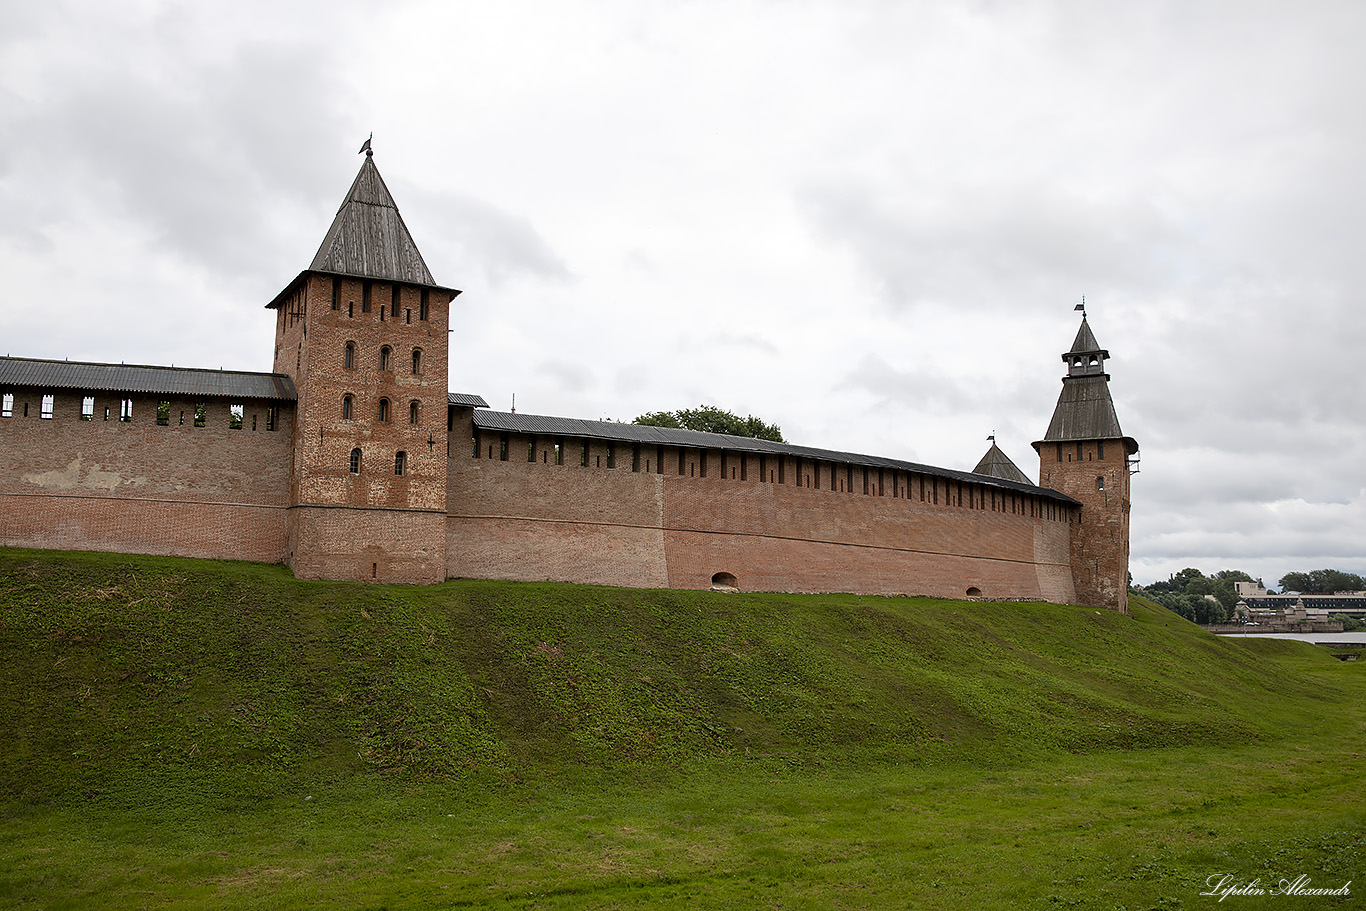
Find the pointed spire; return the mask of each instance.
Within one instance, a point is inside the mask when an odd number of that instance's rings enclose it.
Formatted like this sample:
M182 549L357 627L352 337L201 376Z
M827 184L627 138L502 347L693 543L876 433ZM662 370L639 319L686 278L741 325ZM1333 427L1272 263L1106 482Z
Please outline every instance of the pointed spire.
M993 434L992 438L992 445L974 469L972 473L991 477L1003 480L1032 485L1034 484L995 443Z
M369 149L362 147L367 155L331 226L309 268L314 271L432 286L437 286L375 164Z
M1073 354L1097 352L1103 351L1096 339L1090 327L1084 312L1082 322L1069 353ZM1108 352L1104 352L1105 356L1109 356Z

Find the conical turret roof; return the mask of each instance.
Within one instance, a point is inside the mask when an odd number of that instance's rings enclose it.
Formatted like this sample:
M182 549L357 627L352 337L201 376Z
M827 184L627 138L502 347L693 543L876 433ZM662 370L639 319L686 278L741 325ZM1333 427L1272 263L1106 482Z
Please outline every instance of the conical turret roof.
M1109 357L1108 351L1101 349L1084 315L1082 323L1070 350L1061 356L1068 365L1068 375L1063 378L1063 387L1044 439L1033 444L1036 449L1043 443L1114 439L1123 439L1130 454L1138 450L1137 442L1123 435L1108 386L1109 376L1104 370L1104 360Z
M1079 354L1097 352L1101 352L1108 358L1108 352L1101 348L1090 327L1084 313L1083 319L1071 348L1067 354Z
M313 271L431 286L437 286L371 156L367 156L309 268Z
M973 473L1010 481L1027 484L1034 484L993 441L991 446L973 470Z

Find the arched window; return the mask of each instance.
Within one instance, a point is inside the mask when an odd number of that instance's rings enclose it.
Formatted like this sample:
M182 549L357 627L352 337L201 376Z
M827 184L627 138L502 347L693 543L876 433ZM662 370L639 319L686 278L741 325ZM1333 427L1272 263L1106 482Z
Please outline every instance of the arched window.
M410 425L415 425L419 424L419 402L415 400L410 401L409 416L409 421Z
M406 470L406 451L397 451L395 457L394 472L396 476L401 476L405 474Z
M1096 480L1097 491L1104 491L1104 476L1098 476Z
M387 371L391 369L391 359L392 351L389 346L383 346L380 351L380 356L379 369L382 371Z
M342 407L342 413L341 415L343 420L351 420L353 416L354 402L354 398L350 393L343 396Z
M350 452L349 463L349 469L352 474L359 474L361 469L361 449L355 448Z
M422 371L422 350L419 348L414 348L412 352L412 374L420 374Z
M355 359L356 347L354 342L350 341L345 343L344 354L344 369L355 369Z
M381 398L379 402L378 413L378 420L382 423L388 423L390 419L390 401L386 398Z

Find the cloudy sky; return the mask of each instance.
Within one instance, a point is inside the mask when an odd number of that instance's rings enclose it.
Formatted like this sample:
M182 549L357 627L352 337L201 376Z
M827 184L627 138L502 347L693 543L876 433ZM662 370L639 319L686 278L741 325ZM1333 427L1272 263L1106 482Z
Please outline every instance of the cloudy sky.
M1365 4L1358 2L907 2L692 0L380 3L0 1L0 354L269 371L274 327L264 305L310 261L361 161L355 151L372 130L376 160L438 282L463 289L452 320L451 387L527 412L614 419L706 403L778 423L789 441L971 469L991 434L1028 475L1057 397L1083 294L1096 336L1110 351L1111 387L1123 427L1143 448L1133 493L1133 576L1147 583L1185 567L1243 569L1273 585L1287 571L1330 567L1366 574L1366 258Z

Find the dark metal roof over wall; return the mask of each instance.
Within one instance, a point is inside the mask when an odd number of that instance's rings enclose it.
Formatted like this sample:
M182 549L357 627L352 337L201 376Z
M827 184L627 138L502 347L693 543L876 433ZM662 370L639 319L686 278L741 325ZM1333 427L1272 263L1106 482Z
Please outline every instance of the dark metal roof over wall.
M432 286L436 284L371 157L367 155L363 164L309 268L314 271Z
M448 393L448 405L478 408L489 408L488 403L480 396L475 394L461 393Z
M65 390L121 392L207 397L296 401L297 395L292 379L286 375L186 368L93 363L4 357L0 359L0 387L37 387L47 390Z
M789 456L822 461L911 472L1040 496L1068 504L1078 504L1072 498L1047 488L1041 488L1026 481L1020 482L882 457L808 447L738 436L606 421L596 421L516 413L476 410L473 414L473 424L480 430L581 438L726 451Z
M1032 483L1029 479L999 447L993 442L991 447L973 470L973 473L1026 484Z

